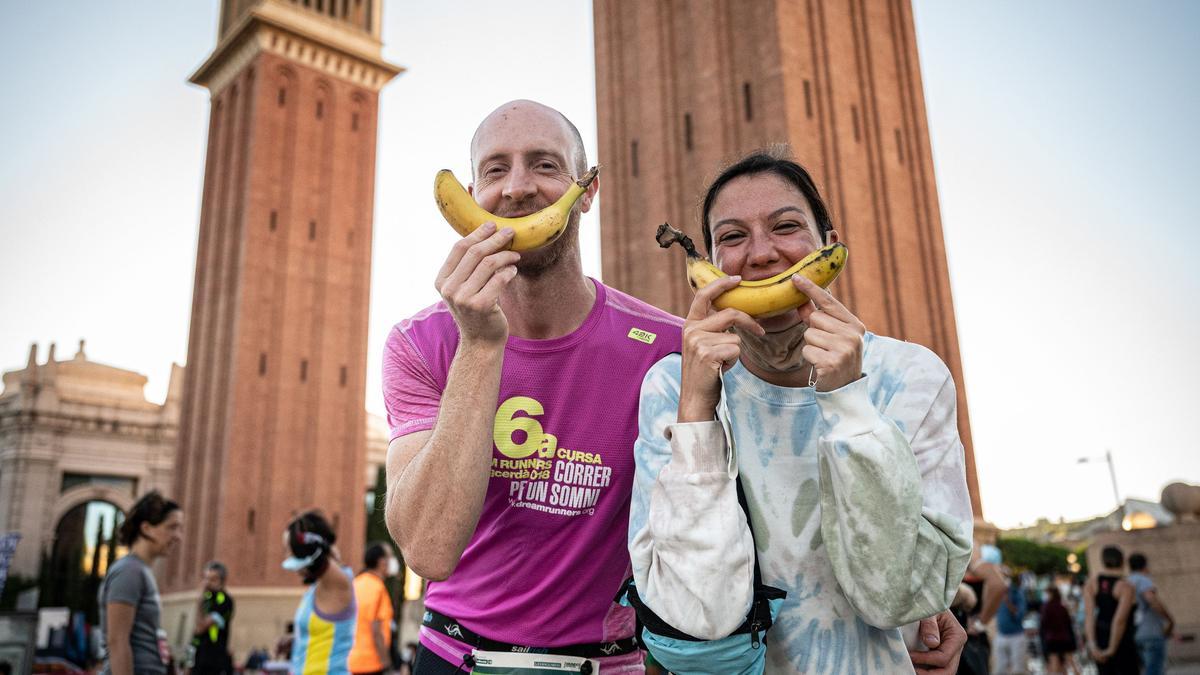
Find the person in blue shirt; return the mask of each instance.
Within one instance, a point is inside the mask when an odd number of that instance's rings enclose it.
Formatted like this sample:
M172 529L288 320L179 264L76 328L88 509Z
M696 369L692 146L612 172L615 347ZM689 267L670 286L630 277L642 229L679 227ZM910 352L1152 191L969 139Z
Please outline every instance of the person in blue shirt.
M1129 558L1130 574L1127 581L1134 587L1137 602L1134 635L1144 671L1144 675L1163 675L1166 656L1166 640L1173 632L1174 620L1159 596L1157 587L1149 575L1147 558L1144 554L1134 553Z
M997 632L993 651L995 663L994 674L1001 675L1026 673L1026 657L1027 641L1024 633L1023 620L1027 611L1027 603L1020 577L1015 575L1010 581L1003 600L996 614Z

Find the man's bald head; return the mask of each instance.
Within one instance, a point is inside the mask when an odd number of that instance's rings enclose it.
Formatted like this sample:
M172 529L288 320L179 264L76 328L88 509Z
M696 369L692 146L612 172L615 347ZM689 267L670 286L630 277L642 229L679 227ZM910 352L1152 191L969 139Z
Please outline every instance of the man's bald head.
M473 135L470 148L472 175L474 179L480 158L479 150L482 139L492 134L511 133L512 128L524 126L525 121L540 118L554 120L561 129L563 136L562 140L568 145L571 155L568 159L577 177L583 175L587 170L587 161L582 137L576 126L558 110L532 100L518 99L501 105L486 117L480 124ZM548 143L557 139L547 139Z

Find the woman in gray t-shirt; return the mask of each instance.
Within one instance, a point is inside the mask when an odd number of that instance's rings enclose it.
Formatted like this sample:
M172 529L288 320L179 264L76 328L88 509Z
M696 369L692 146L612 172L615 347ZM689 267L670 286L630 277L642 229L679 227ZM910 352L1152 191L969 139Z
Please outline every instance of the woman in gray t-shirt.
M141 498L127 514L119 534L121 543L129 548L129 552L110 567L100 588L98 596L105 663L103 673L107 675L162 675L166 673L170 658L166 634L161 627L161 601L151 566L155 560L172 552L182 538L183 515L178 504L164 498L158 491L152 491Z

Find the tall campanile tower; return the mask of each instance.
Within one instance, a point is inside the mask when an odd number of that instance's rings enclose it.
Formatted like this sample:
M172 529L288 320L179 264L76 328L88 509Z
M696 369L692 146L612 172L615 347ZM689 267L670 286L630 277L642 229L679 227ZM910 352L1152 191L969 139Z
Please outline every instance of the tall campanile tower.
M691 298L681 251L660 252L652 241L655 227L666 219L700 242L698 219L703 190L721 165L752 149L785 142L812 173L827 200L837 229L850 249L850 263L833 290L873 331L928 346L948 364L958 388L958 427L967 451L967 477L977 522L982 514L977 482L910 0L664 0L656 2L593 0L600 160L606 167L602 220L602 254L604 281L677 314L684 314Z
M296 511L318 506L335 522L344 559L352 564L360 558L364 530L365 376L379 90L402 69L381 60L381 0L222 0L217 48L190 79L211 91L211 108L175 491L186 517L184 543L166 565L164 626L179 640L172 604L189 605L205 562L217 558L227 565L239 612L234 646L272 643L300 593L297 575L281 570L283 526Z

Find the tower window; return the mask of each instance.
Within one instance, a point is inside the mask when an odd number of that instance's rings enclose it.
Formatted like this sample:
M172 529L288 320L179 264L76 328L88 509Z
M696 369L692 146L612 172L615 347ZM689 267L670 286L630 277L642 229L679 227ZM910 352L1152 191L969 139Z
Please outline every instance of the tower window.
M323 101L317 101L315 114L317 119L323 119Z
M636 177L639 175L638 152L638 141L634 140L631 144L631 168L632 176Z
M693 140L692 119L690 113L684 113L684 139L685 149L689 151L693 150Z
M805 103L806 115L810 120L813 116L813 110L812 106L810 80L803 80L803 87Z
M248 510L247 521L247 529L249 533L253 533L255 528L255 509L252 508Z
M352 131L357 131L359 124L359 115L357 112L353 112L351 119L351 127Z
M860 130L858 114L858 110L855 105L851 105L851 113L854 138L856 142L860 142Z
M271 209L269 219L269 229L272 233L277 229L277 211Z
M307 380L307 367L308 365L307 360L301 360L300 365L300 380L303 382Z
M347 367L343 365L340 368L340 376L339 378L340 382L340 386L345 387L347 382L348 373L347 372Z
M899 128L894 128L898 160L900 164L904 164L904 156L903 149L901 132Z
M258 369L260 376L266 374L267 368L267 357L266 353L260 353L259 365Z
M316 234L316 224L315 220L310 220L309 227L309 241L315 240Z
M354 229L350 229L347 233L347 247L352 248L354 243L355 233Z
M277 104L281 107L285 105L286 101L286 89L281 87L277 93Z
M746 121L751 121L753 118L753 111L751 91L751 84L748 82L744 82L743 85L744 113Z

